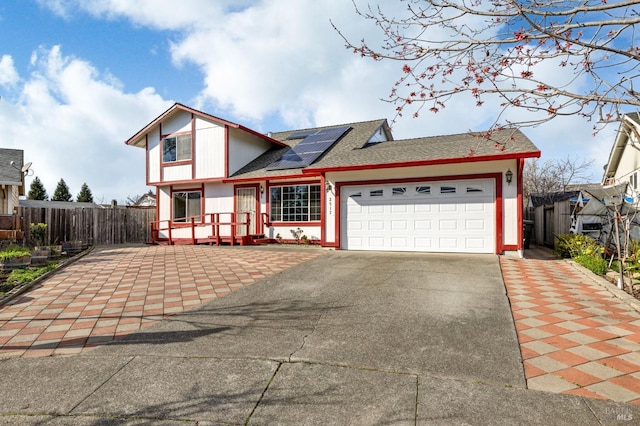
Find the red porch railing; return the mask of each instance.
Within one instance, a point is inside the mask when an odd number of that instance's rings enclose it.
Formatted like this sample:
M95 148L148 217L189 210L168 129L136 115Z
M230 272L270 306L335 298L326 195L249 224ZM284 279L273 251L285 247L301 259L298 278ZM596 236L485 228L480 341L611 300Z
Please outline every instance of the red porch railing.
M150 222L152 243L166 242L171 245L177 242L182 243L189 243L194 245L200 243L206 243L219 245L223 242L229 242L232 246L237 242L242 245L247 244L251 237L249 231L251 223L250 217L251 213L211 213L204 216L204 221L200 221L200 217L191 217L184 221L161 220ZM190 229L189 237L180 236L176 238L173 232L178 229ZM199 236L197 230L202 228L210 229L210 233L205 236ZM221 227L229 227L230 231L228 235L222 235ZM164 237L160 236L162 232L166 235Z

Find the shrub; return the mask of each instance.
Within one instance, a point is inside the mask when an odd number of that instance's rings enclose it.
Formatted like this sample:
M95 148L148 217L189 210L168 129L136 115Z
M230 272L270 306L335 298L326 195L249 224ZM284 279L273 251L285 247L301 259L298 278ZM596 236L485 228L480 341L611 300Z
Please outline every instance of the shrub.
M556 256L565 258L572 257L574 258L581 255L590 255L600 257L603 251L603 248L599 246L597 242L590 238L590 237L578 234L562 234L560 235L556 235L556 239L554 247L554 253Z
M30 229L31 237L36 240L37 240L40 245L44 245L44 241L46 236L47 226L47 224L43 223L36 223L38 224L31 223L30 225Z
M30 252L29 248L12 245L0 251L0 260L4 261L5 260L18 257L30 255Z
M553 253L556 257L563 258L571 258L571 248L578 234L560 234L555 236L555 239Z
M582 255L574 256L573 260L590 270L594 273L598 275L605 275L608 269L608 264L605 260L598 256L591 255L585 254L580 254Z

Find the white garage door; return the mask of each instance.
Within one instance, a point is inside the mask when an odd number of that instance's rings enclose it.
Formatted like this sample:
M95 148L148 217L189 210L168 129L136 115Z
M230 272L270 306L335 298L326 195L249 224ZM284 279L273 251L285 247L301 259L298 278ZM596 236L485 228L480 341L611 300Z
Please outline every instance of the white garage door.
M341 245L343 249L360 250L441 252L478 253L495 253L495 191L493 179L453 181L389 184L343 187L341 193Z

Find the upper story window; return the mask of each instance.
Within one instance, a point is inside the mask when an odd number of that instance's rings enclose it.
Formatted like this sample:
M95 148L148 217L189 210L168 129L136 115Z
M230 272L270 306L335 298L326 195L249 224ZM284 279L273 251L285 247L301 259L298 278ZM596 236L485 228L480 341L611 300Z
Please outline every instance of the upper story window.
M183 134L169 137L163 139L162 150L163 148L163 162L165 163L192 160L192 152L191 133L187 134Z

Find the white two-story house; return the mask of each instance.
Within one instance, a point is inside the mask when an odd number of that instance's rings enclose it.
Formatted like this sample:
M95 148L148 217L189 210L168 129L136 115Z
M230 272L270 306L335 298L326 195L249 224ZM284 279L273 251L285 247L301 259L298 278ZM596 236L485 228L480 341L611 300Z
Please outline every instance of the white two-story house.
M494 253L522 250L522 172L525 158L541 156L537 148L521 131L510 129L492 133L492 143L477 135L468 133L394 141L386 119L265 134L176 103L125 142L146 151L146 184L156 187L157 220L154 224L154 242L181 243L250 243L258 239L290 241L304 235L307 241L336 249L439 252Z

